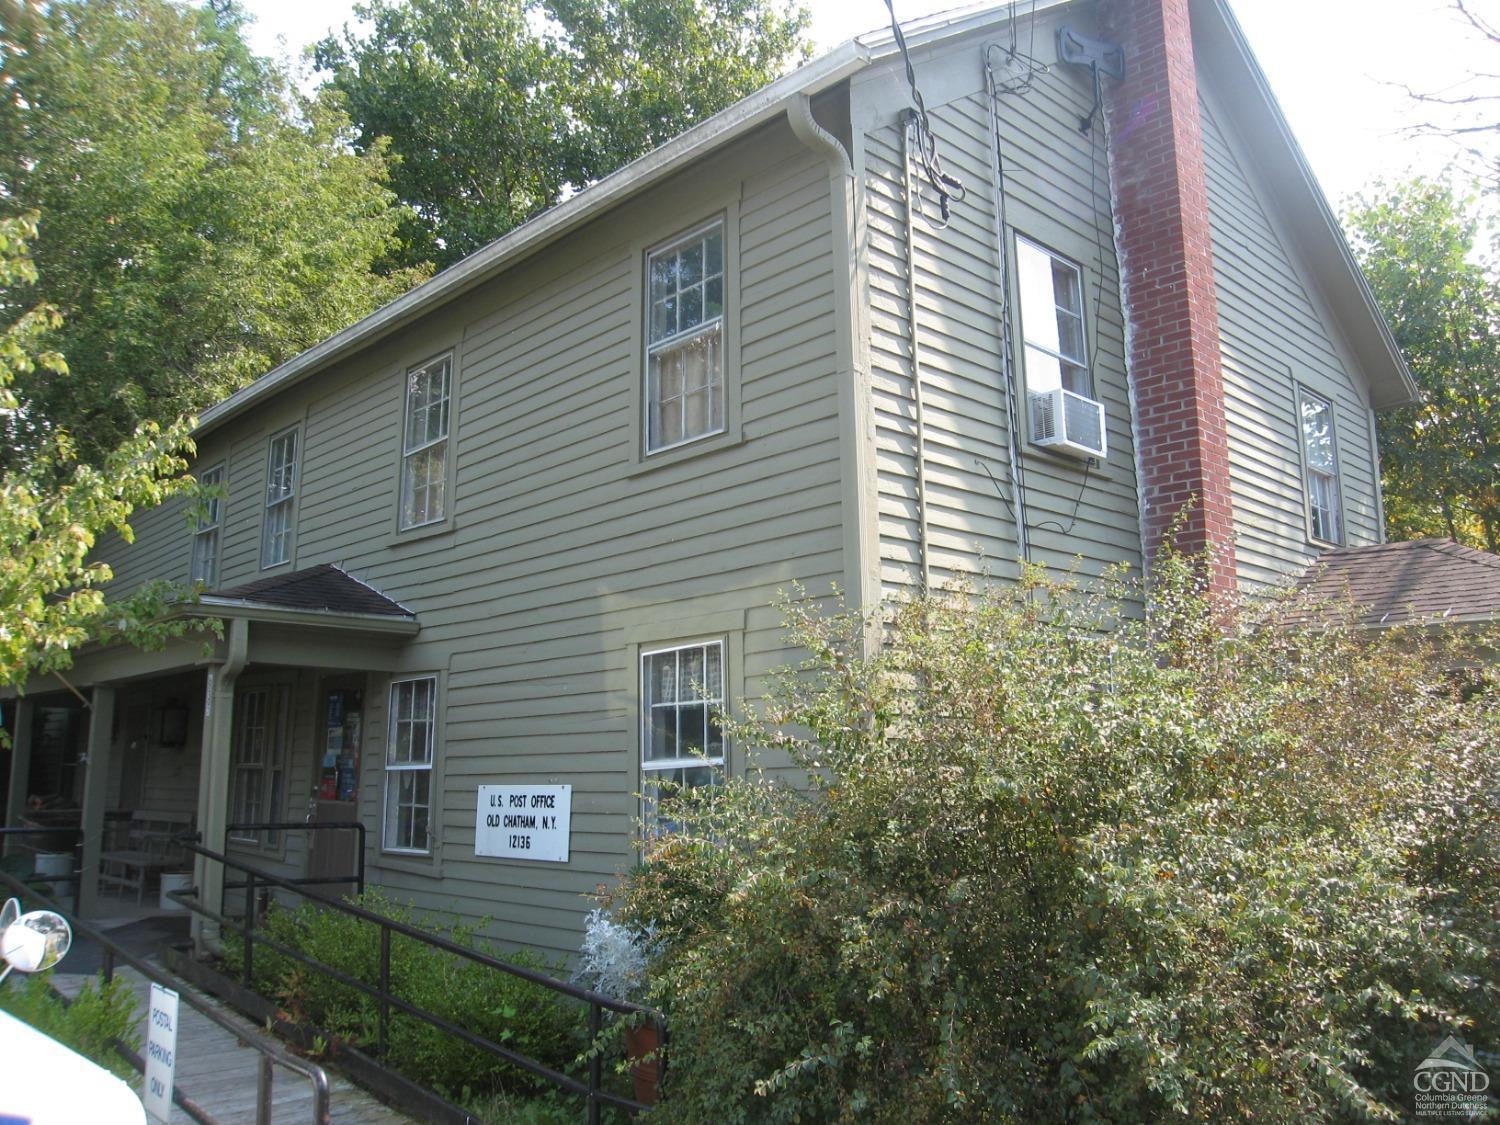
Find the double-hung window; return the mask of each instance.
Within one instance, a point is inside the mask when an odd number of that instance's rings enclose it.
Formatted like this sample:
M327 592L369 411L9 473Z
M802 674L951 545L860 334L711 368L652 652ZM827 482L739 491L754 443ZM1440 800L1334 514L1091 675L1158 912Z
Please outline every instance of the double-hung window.
M222 463L201 473L198 479L200 486L205 492L196 522L192 548L191 581L211 585L216 581L223 507L222 489L225 477L225 467Z
M1310 535L1312 539L1331 544L1343 544L1343 534L1340 486L1332 407L1328 401L1298 386L1298 403L1303 449L1304 472Z
M647 332L647 452L657 452L725 429L724 362L724 223L716 222L648 255Z
M290 561L293 552L295 505L298 482L299 430L292 428L273 437L269 444L262 549L262 568L272 567Z
M1027 391L1036 394L1060 388L1088 398L1094 397L1087 359L1083 312L1083 293L1081 271L1077 266L1025 238L1016 237L1016 258Z
M385 810L383 844L386 851L428 854L430 849L431 788L436 726L437 679L434 675L394 681L391 686L385 773Z
M241 690L236 697L231 756L232 770L230 797L231 824L242 824L282 821L284 792L284 715L285 687L269 686ZM276 846L279 836L275 831L260 832L244 828L231 831L230 837L238 842Z
M401 528L406 529L442 521L446 515L446 491L452 372L452 356L445 356L408 371L406 378L405 418L401 483Z
M657 830L671 827L656 820L657 793L663 781L686 789L715 783L725 764L725 741L718 718L724 707L724 643L718 640L643 652L641 656L642 700L642 791L646 824Z

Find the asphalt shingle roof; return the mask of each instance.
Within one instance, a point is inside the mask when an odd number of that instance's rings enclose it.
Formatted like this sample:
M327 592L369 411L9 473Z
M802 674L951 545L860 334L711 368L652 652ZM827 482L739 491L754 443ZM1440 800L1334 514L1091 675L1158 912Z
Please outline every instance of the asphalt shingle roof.
M1358 623L1369 625L1395 625L1438 620L1500 620L1500 556L1462 546L1450 539L1429 539L1329 550L1313 563L1299 581L1299 588L1320 600L1348 599L1364 610Z
M341 614L362 614L412 618L410 611L331 564L324 564L284 574L265 578L225 590L206 592L204 596L247 602L274 608L319 611Z

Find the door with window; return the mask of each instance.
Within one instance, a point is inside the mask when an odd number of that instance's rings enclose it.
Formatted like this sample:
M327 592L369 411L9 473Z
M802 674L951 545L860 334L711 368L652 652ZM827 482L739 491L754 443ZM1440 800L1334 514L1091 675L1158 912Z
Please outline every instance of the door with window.
M281 832L250 826L281 821L286 818L286 754L289 688L284 684L257 684L241 686L236 696L231 755L231 773L228 838L238 845L276 850L281 845Z
M327 677L322 681L314 776L309 819L312 824L352 823L358 819L358 795L363 727L363 677ZM335 878L354 875L358 859L358 834L352 830L316 829L310 832L307 872L308 878ZM341 894L353 891L352 878L350 884L338 883L311 888L321 893Z

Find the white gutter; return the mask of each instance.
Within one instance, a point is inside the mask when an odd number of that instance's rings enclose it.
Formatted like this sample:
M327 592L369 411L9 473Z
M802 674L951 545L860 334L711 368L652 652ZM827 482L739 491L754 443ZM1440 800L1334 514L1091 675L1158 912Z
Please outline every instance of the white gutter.
M819 93L867 66L874 55L854 39L808 64L780 78L561 203L540 214L345 329L310 348L202 412L193 436L198 437L236 416L270 394L404 326L434 306L446 302L494 277L510 264L647 187L671 169L751 129L784 115L799 97Z
M674 169L751 130L789 113L798 114L797 101L828 89L896 51L893 35L887 26L844 43L773 82L537 216L343 330L304 351L201 413L193 435L198 438L283 388L405 326L434 307L480 285L524 257L648 187ZM1007 20L1013 15L1014 3L986 2L903 23L909 46L914 49ZM1075 0L1041 0L1040 7L1052 7Z
M402 636L413 636L419 631L419 624L414 617L389 614L346 612L274 606L259 602L208 595L182 607L181 612L187 616L203 616L317 627L351 629Z

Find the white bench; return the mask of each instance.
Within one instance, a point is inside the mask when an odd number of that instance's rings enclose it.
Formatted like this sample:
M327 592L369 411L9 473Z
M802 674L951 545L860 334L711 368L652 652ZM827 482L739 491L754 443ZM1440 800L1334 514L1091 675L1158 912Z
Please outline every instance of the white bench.
M192 830L194 819L191 813L136 811L124 825L120 846L107 849L101 853L99 879L101 889L118 888L135 891L138 904L143 901L146 886L151 877L163 871L184 866L186 853L176 841L177 837Z

